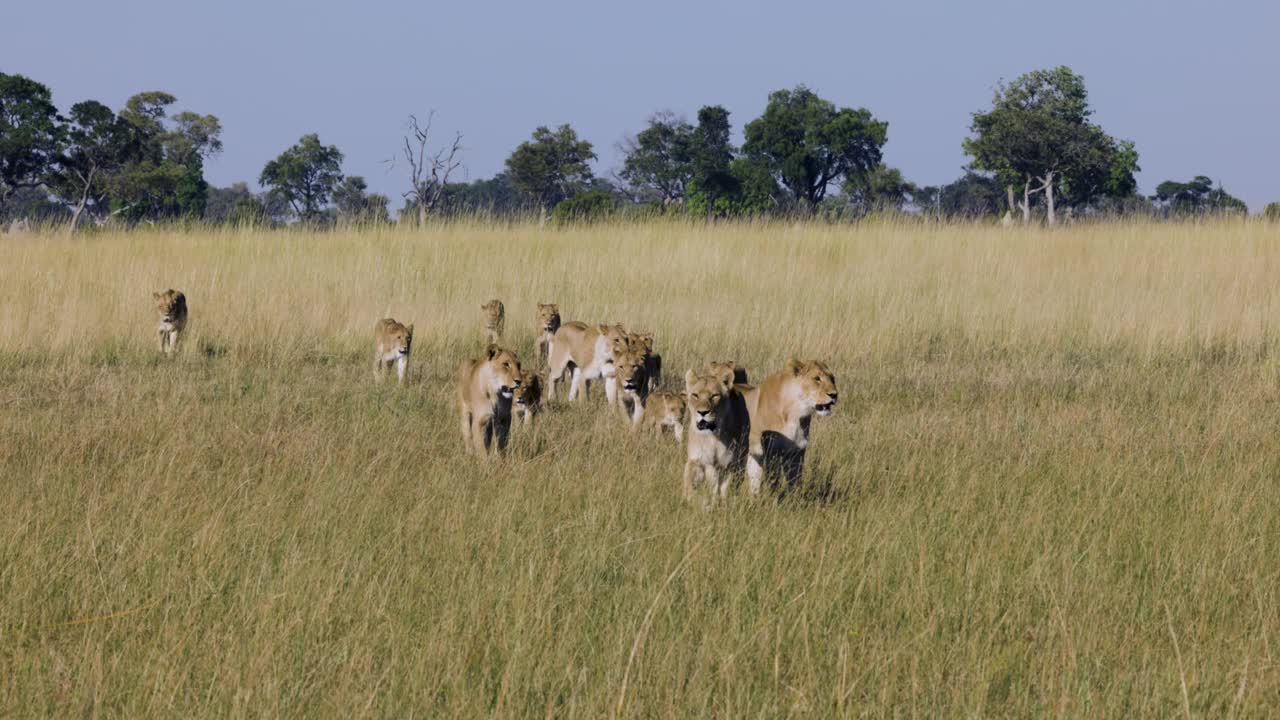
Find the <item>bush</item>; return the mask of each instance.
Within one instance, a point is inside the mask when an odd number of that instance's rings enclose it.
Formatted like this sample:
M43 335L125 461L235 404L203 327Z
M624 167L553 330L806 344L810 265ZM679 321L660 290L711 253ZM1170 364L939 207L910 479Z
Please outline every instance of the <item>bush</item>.
M1275 222L1280 222L1280 202L1273 202L1266 206L1262 214L1263 218L1268 221Z
M613 215L616 210L616 204L613 196L602 190L592 190L577 194L560 202L554 207L551 218L556 224L595 222L605 219Z

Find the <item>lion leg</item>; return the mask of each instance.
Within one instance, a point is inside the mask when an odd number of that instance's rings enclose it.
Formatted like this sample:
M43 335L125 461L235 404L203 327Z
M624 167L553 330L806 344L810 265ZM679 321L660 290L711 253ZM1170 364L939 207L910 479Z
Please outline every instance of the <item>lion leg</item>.
M464 449L468 452L474 452L473 431L473 424L472 415L464 409L461 413L461 421L460 425L464 444Z
M164 353L166 352L167 338L167 332L161 328L158 332L158 346L159 352Z
M587 397L587 383L580 368L575 366L572 372L569 394L569 401L572 402L576 400L581 392L584 394L584 398Z
M397 383L403 385L407 367L407 357L402 356L396 360Z
M746 470L749 484L749 491L752 496L758 496L761 490L764 474L764 470L763 463L764 459L762 450L754 448L748 453Z
M477 452L482 455L487 455L492 445L493 437L493 419L490 417L478 422L478 425L473 432L476 439L477 447Z
M496 448L497 454L505 454L507 448L509 437L511 421L510 415L501 418L496 417L491 420Z
M680 423L673 426L673 435L677 444L683 444L683 427Z
M170 334L169 349L171 353L176 353L178 348L180 333L178 330L172 330Z
M692 501L695 496L695 488L700 480L700 467L694 460L688 460L686 463L683 476L683 491L685 499Z
M616 377L605 377L604 383L607 406L613 406L619 401Z

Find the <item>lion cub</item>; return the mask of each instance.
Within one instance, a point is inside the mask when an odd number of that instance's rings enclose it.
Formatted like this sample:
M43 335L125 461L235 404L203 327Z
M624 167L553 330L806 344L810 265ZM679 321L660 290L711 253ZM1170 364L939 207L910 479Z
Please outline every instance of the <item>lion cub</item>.
M171 289L153 293L153 300L158 319L157 329L159 338L159 351L167 354L176 352L180 336L184 329L188 318L188 310L185 296L183 292Z
M500 454L505 453L509 434L514 394L521 384L521 366L515 354L491 343L481 358L464 360L455 371L455 384L464 445L468 450L484 456L492 450Z
M747 444L748 418L742 397L732 384L732 373L726 372L716 375L688 370L685 377L685 396L688 408L689 432L687 442L687 460L684 472L684 493L687 499L693 499L696 485L705 482L710 490L710 503L727 496L732 473L740 471Z
M645 404L642 424L657 434L662 434L665 428L670 428L677 444L681 444L683 440L683 435L686 405L684 397L680 393L666 392L658 392L650 395Z
M503 334L505 325L505 309L503 303L496 298L480 306L483 313L483 329L487 343L492 344L499 342Z
M514 413L520 418L523 425L530 425L534 416L541 410L541 391L542 387L540 375L530 370L523 370L520 376L520 381L513 391Z
M811 422L814 415L829 416L839 398L834 376L825 363L814 361L800 361L793 358L787 362L784 370L768 377L758 386L741 388L750 421L749 452L747 471L750 493L758 495L766 475L771 479L782 475L790 486L800 479L809 440Z
M538 303L537 308L537 324L539 335L537 346L537 354L536 361L540 367L546 366L549 360L551 345L554 335L561 325L561 319L558 304L552 303L548 304Z
M412 343L414 328L413 324L406 326L392 318L383 318L377 322L374 329L375 349L375 379L381 381L386 371L395 364L398 384L403 384Z

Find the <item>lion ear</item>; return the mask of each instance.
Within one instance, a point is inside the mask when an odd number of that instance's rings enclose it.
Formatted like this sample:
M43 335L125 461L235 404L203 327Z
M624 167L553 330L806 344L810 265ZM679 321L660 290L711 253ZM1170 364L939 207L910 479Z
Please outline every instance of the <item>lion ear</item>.
M486 353L487 359L491 360L497 355L499 351L499 347L495 344L491 343L486 347Z
M153 292L153 299L156 300L162 299L161 298L163 294L159 292Z
M731 388L733 384L734 375L732 367L722 368L718 376L718 379L725 388Z
M799 375L803 370L803 363L794 357L788 359L785 369L793 375Z
M408 333L411 337L413 334L415 325L412 323L408 325L407 330Z
M688 389L693 385L696 378L695 373L693 369L688 369L685 374L684 378L685 378L686 392L687 394Z
M554 312L559 312L559 307L557 303L553 303L548 305L549 308Z

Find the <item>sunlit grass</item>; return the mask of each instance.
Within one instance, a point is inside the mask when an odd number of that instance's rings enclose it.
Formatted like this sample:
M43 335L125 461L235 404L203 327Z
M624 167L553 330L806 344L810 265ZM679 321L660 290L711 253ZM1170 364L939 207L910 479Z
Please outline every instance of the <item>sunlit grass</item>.
M1259 223L1106 225L1014 231L979 225L654 224L557 228L466 223L425 229L330 233L149 230L76 236L0 237L0 677L0 715L520 717L1038 716L1272 717L1280 706L1280 559L1279 226ZM670 383L702 360L735 358L759 379L793 355L831 360L842 396L834 416L817 420L804 486L781 502L740 499L710 514L680 501L681 452L668 440L629 435L601 402L553 408L530 433L516 429L511 458L483 466L464 456L448 383L453 365L482 345L479 304L494 296L506 303L508 344L531 360L536 302L559 301L565 320L615 321L656 333ZM417 324L410 384L373 383L372 324L385 315ZM149 293L170 286L187 293L192 323L178 358L156 357Z

